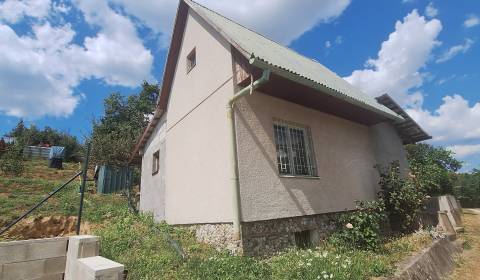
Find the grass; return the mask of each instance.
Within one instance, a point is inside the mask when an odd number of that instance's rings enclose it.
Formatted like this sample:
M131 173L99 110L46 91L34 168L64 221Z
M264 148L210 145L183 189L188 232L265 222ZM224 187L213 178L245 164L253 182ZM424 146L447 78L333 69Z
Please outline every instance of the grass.
M134 215L126 211L112 218L108 224L95 232L102 238L102 255L124 264L128 270L129 277L133 279L370 279L371 277L391 275L395 269L395 263L424 247L431 242L431 236L426 232L421 232L410 235L394 238L385 242L379 252L374 252L357 250L353 251L346 248L334 247L327 242L318 248L307 250L291 249L267 259L233 256L225 252L219 252L206 245L197 243L193 233L186 229L155 223L152 217L147 215ZM186 255L185 259L170 245L168 236L180 243Z
M25 160L26 170L20 177L10 177L0 174L0 228L23 213L38 202L50 192L69 179L78 171L79 167L78 163L65 163L63 170L48 168L47 161L43 160ZM127 209L127 205L125 199L119 195L98 195L93 192L95 186L90 183L87 187L84 203L83 220L95 225L100 225L106 221L111 217L123 209ZM39 208L32 213L31 217L60 215L63 216L73 216L77 215L80 196L78 192L79 188L79 180L75 180L64 189L51 198Z
M125 265L130 279L307 279L368 279L372 277L389 275L394 271L396 263L431 242L430 234L423 232L406 236L398 237L387 240L377 252L354 250L334 246L328 242L317 248L309 250L291 249L267 259L233 256L224 251L218 251L209 245L198 243L195 239L194 233L185 228L173 227L166 224L155 223L150 215L136 215L129 212L125 198L119 195L98 195L93 192L93 186L89 184L89 190L85 195L84 220L94 225L93 233L101 237L101 254ZM74 174L79 168L78 164L67 164L64 170L49 169L44 161L27 161L27 171L20 177L0 177L0 225L11 220L33 205L45 195ZM68 187L35 212L33 216L61 215L66 216L76 215L79 201L78 180L73 185ZM185 258L174 244L179 244Z
M465 213L462 217L464 225L465 231L459 234L458 238L463 244L464 251L461 256L458 257L456 261L456 267L451 275L449 279L454 280L469 280L478 279L480 272L480 268L478 264L480 263L480 215L469 214Z

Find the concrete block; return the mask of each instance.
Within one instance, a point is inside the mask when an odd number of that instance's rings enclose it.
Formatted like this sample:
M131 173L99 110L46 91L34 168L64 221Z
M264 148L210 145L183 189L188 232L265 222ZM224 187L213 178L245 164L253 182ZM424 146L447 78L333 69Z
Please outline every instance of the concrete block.
M3 264L2 280L16 280L39 279L43 279L40 277L46 277L50 275L60 274L64 272L65 268L66 258L64 255L63 257L51 258L38 260L34 260L22 262L17 262L13 263Z
M124 266L121 264L105 258L100 256L84 258L78 260L78 279L91 280L122 280L123 278Z
M0 242L0 264L43 259L66 256L68 238L64 237L59 238L51 238L4 242Z
M95 236L87 235L80 235L78 236L73 236L69 238L69 243L67 253L67 259L65 271L65 280L84 280L81 278L77 278L78 259L83 258L97 256L99 255L100 243L99 237Z

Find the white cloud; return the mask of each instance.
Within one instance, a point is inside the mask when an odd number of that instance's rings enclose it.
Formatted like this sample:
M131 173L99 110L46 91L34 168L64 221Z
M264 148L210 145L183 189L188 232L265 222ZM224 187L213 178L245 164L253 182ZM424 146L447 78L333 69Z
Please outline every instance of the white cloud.
M460 158L464 158L470 156L478 154L480 154L480 144L474 144L470 145L456 145L448 146L447 149L455 153L456 156Z
M425 15L430 18L436 17L438 15L439 11L437 8L435 8L432 2L430 2L425 9Z
M51 26L49 22L38 23L33 25L31 34L19 36L12 28L7 25L0 24L0 41L10 44L0 44L0 101L0 113L12 116L34 118L47 115L56 116L67 116L71 114L81 98L81 94L75 94L74 89L83 80L93 78L100 79L111 85L136 86L144 79L153 80L151 73L153 58L149 50L144 47L141 40L137 36L135 27L129 19L113 11L107 4L93 1L82 1L78 6L84 14L87 22L100 28L96 35L84 38L83 44L74 44L73 39L76 34L69 24L61 26Z
M433 112L423 109L416 108L406 109L407 113L423 127L428 132L432 134L434 142L447 143L452 143L456 141L475 140L480 139L480 103L477 103L470 107L467 100L465 100L461 95L443 96L443 102L441 106Z
M0 4L0 21L4 21L8 23L16 23L21 20L25 17L30 17L40 19L47 17L49 13L51 2L50 4L50 0L6 0Z
M298 2L289 0L259 0L255 1L247 0L237 0L234 5L229 1L200 0L199 3L228 17L244 25L281 43L287 45L318 24L330 21L341 15L343 11L347 8L351 0L303 0L300 5ZM113 0L109 0L113 3L122 7L125 13L136 17L144 24L156 32L163 34L163 40L165 43L165 37L170 37L171 26L175 15L175 11L178 1L174 0L145 1Z
M452 47L447 50L436 59L436 62L439 63L445 62L451 59L457 55L462 53L466 53L471 47L474 43L475 42L471 39L467 38L464 43L465 44L456 45Z
M366 63L366 69L353 71L351 75L345 78L347 81L373 96L377 96L387 93L389 94L402 105L421 105L424 96L419 92L414 90L422 85L427 73L421 72L427 61L432 51L439 43L436 38L442 29L442 24L438 19L426 20L425 17L419 15L415 9L401 21L397 21L395 25L395 31L390 34L387 40L383 42L380 50L376 59L369 59Z
M333 45L332 44L328 39L325 43L325 48L329 48Z
M468 15L466 20L465 20L463 24L466 28L470 28L480 24L480 19L477 15L471 14L472 15Z

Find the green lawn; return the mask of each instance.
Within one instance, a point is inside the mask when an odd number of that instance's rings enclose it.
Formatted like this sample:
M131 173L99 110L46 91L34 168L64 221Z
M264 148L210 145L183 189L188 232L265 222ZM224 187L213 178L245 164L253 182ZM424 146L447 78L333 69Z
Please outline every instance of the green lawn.
M393 239L384 243L378 252L371 252L334 247L327 242L320 247L309 250L292 249L267 259L233 256L225 252L218 252L210 246L196 242L194 234L186 229L155 223L152 217L147 215L136 215L129 212L125 198L119 195L95 195L91 184L85 197L84 220L92 225L92 233L101 236L101 255L125 264L130 279L369 279L374 276L390 275L394 270L395 263L423 247L431 241L429 234L424 232ZM14 178L0 175L0 225L12 220L39 200L46 194L67 179L79 169L78 164L67 164L65 170L59 171L47 168L46 161L26 161L27 169L23 176ZM78 190L78 180L34 213L32 217L57 215L64 216L73 216L77 213L79 197ZM185 254L183 258L172 244L179 244Z

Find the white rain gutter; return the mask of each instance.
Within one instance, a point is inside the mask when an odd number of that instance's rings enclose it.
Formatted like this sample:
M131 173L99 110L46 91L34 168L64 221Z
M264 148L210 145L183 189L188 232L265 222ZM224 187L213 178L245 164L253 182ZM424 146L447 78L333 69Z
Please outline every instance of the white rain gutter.
M268 81L270 77L270 69L264 69L262 75L258 80L252 81L250 85L242 89L233 96L227 103L227 114L229 130L230 146L230 163L231 171L230 169L232 195L233 201L233 218L234 240L240 240L241 232L240 225L241 215L240 196L240 192L238 170L237 145L235 128L234 107L235 101L244 96L251 95L253 91ZM253 59L249 62L253 64Z

